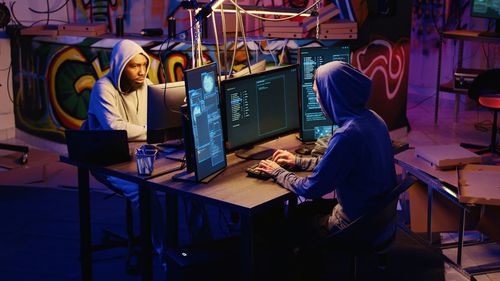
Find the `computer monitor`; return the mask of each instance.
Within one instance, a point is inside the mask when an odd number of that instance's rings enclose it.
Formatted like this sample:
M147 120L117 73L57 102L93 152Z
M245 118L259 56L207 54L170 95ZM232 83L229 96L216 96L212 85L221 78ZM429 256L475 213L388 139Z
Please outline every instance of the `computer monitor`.
M272 151L268 149L258 150L263 147L253 147L259 143L289 133L299 128L298 105L298 65L293 65L222 81L221 89L224 107L223 113L225 132L226 150L231 151L240 150L235 154L239 157L247 159L260 159L267 158Z
M483 36L494 37L500 37L500 1L496 0L471 0L471 16L476 17L486 18L495 20L495 32L483 32L479 34Z
M186 147L186 153L190 153L194 155L194 176L196 181L201 182L205 179L226 167L226 159L224 145L222 121L220 107L219 90L217 74L217 68L215 62L211 64L185 71L185 76L187 99L187 116L189 128L185 128L191 133L192 139L192 143L190 147Z
M331 47L307 47L299 48L298 57L300 68L300 81L301 85L300 106L300 125L299 138L304 142L312 142L321 137L332 133L335 126L331 120L322 113L320 106L316 100L316 96L313 90L314 76L315 70L321 65L333 61L342 61L350 63L350 50L349 46L333 46Z
M176 82L153 85L148 85L148 99L147 122L147 143L163 143L169 140L178 139L182 138L182 116L180 110L181 105L185 103L185 85L184 81Z

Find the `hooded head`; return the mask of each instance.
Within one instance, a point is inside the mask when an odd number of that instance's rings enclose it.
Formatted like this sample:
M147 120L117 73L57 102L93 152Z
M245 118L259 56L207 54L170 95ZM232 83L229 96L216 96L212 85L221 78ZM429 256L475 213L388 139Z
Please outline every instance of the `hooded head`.
M137 55L142 55L146 58L147 64L144 76L145 79L150 66L150 59L146 52L136 43L130 40L122 40L114 46L111 56L110 67L110 72L108 75L113 83L120 93L122 93L130 89L122 89L123 83L120 83L121 79L126 79L126 74L123 73L125 68L130 61L136 58ZM125 85L128 83L132 83L135 81L126 81Z
M326 114L337 124L341 126L346 121L361 115L368 110L367 105L371 92L371 80L361 72L345 62L334 61L321 66L316 70L315 79L316 85L320 100L321 105Z

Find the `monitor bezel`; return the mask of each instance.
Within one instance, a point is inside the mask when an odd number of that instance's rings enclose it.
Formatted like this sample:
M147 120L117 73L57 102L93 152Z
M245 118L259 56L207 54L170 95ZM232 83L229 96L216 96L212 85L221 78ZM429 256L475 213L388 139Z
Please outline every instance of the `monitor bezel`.
M221 81L220 92L221 96L222 112L224 135L224 140L226 152L230 153L241 149L250 147L255 146L280 137L296 132L300 127L300 120L297 128L292 128L288 130L243 144L235 146L229 146L228 141L228 122L226 112L226 101L225 88L228 83L235 83L239 81L244 81L248 79L254 79L257 77L266 75L271 74L276 72L287 71L291 69L295 68L296 70L297 87L299 87L299 64L292 64L290 65L283 66L276 68L270 69L262 72L256 73L251 74L235 78L228 79ZM297 102L300 95L299 89L297 89Z
M190 72L200 71L203 69L208 69L212 68L215 74L216 84L217 89L218 87L219 103L218 105L221 116L221 123L223 134L224 136L224 122L222 118L222 109L220 95L220 87L218 81L217 63L213 62L199 67L189 69L184 71L184 75L186 98L187 111L186 113L188 121L189 128L188 128L190 135L194 137L193 126L191 112L191 105L188 86L189 84L188 78ZM221 171L227 167L227 160L224 142L224 138L222 147L224 156L223 165L217 169L212 171L208 174L203 176L200 175L200 170L198 158L197 153L194 153L194 172L196 182L201 182L205 179L210 177L215 174ZM196 150L196 146L195 141L193 137L191 145L191 148L186 147L186 150L191 149ZM185 152L188 153L188 151Z

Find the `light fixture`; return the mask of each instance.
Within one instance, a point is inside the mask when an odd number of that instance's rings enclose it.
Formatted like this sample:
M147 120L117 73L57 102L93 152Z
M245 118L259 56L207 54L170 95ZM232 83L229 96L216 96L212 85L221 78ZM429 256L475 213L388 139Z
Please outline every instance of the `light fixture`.
M196 4L195 5L194 7L197 11L195 18L198 22L207 17L221 5L225 0L212 0L207 4L202 7L204 8L198 9L198 5L197 1L191 1Z
M239 5L242 9L238 10L243 14L267 15L288 16L298 16L307 17L311 16L311 11L307 11L302 14L303 9L290 8L284 7L273 7L251 6ZM230 13L236 13L236 9L234 5L230 4L226 4L222 5L222 10L218 4L217 8L212 8L213 11L218 12L222 12L222 11Z

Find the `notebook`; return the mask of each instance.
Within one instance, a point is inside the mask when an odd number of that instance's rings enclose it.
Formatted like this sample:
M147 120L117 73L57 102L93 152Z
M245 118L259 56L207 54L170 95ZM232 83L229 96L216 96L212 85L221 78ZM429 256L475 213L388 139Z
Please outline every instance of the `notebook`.
M72 160L101 165L108 165L130 161L131 158L129 153L127 133L125 130L65 130L66 141L68 153L68 157Z

